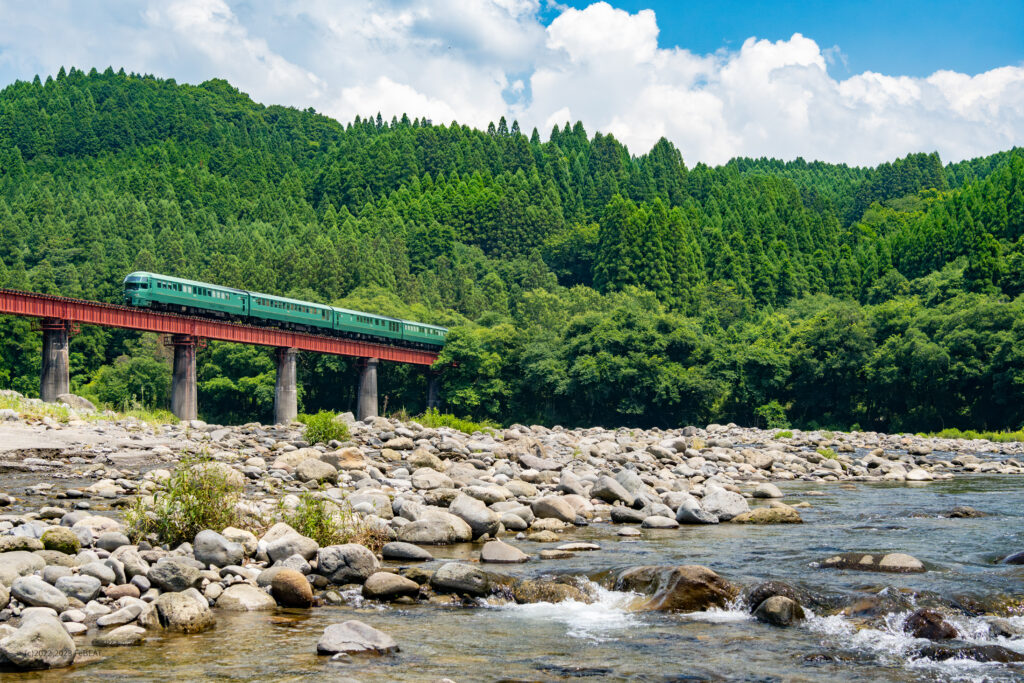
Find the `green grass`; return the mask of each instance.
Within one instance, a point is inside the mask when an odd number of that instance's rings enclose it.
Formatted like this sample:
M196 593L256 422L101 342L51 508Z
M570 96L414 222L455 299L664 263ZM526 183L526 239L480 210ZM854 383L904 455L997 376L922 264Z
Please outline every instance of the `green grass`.
M926 437L932 437L952 439L983 440L1002 443L1019 442L1024 442L1024 430L1010 431L998 431L1000 432L986 431L964 430L954 428L932 433L921 433L917 436Z
M70 409L62 404L40 403L31 403L26 399L7 396L0 396L0 409L10 409L16 411L24 420L41 420L47 417L61 423L67 423L70 419Z
M241 519L235 507L243 488L231 483L225 473L216 468L194 466L213 461L206 455L186 455L180 460L165 489L155 493L152 506L147 506L144 498L139 497L125 515L130 537L137 540L152 536L160 543L167 543L174 546L184 542L192 542L197 533L205 529L221 530L229 526L241 526Z
M130 417L154 427L169 424L178 424L180 420L168 410L144 407L136 403L121 410L112 410L113 416L106 413L104 407L99 407L95 413L76 413L76 419L91 422L126 419ZM0 409L13 409L25 420L41 420L46 417L65 424L70 422L72 411L63 404L45 403L31 403L29 399L4 396L0 396Z
M775 434L774 439L790 438L794 437L793 436L793 432L788 430L783 430L785 431L780 431Z
M838 455L835 451L829 448L818 448L816 452L826 459L837 459Z
M501 425L488 420L477 422L460 418L450 414L443 414L435 409L430 409L414 418L417 423L429 428L448 427L469 434L476 432L487 432L500 429Z
M292 509L279 507L278 519L288 524L301 534L315 540L321 547L349 543L359 543L378 553L387 541L386 533L364 523L345 500L340 504L317 497L310 493L303 493L300 497L298 506Z
M336 414L328 411L321 411L314 415L303 414L298 416L298 421L306 425L304 436L305 440L312 445L318 443L327 443L332 440L343 441L347 440L350 435L347 425L343 422L336 419Z

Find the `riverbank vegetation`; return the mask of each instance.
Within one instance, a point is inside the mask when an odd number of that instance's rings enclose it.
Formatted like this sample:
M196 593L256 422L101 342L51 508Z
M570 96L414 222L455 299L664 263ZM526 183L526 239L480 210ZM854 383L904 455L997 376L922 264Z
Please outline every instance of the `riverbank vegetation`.
M637 156L608 134L587 132L580 122L529 133L502 119L486 130L378 114L343 124L314 112L257 104L220 79L192 86L146 76L62 70L52 78L16 83L0 92L0 286L119 303L122 278L131 270L147 270L446 325L453 329L441 359L443 411L477 422L657 426L730 421L776 429L825 427L904 431L1019 429L1024 420L1024 152L1019 149L944 166L936 154L914 154L871 169L799 160L735 159L720 167L689 164L668 140ZM156 336L85 326L71 341L72 387L112 405L168 406L170 351ZM213 342L199 352L199 406L203 418L227 424L269 419L274 401L274 360L269 350ZM307 413L354 409L358 368L348 359L304 354L299 358L300 402ZM41 339L28 319L0 318L0 387L37 393ZM390 410L424 411L428 376L415 367L381 364L380 391Z

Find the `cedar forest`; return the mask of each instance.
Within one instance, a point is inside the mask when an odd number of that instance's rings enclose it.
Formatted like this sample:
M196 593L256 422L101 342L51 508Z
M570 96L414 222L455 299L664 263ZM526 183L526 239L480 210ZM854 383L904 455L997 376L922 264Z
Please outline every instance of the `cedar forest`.
M486 129L377 115L343 124L309 110L259 105L221 79L194 86L133 74L62 69L55 77L15 83L0 91L0 287L119 303L125 274L145 270L444 325L452 328L441 358L443 410L476 419L575 426L675 426L729 421L755 426L913 431L947 428L1006 429L1024 424L1024 149L943 166L937 154L918 153L870 169L818 162L739 158L719 167L686 164L679 150L663 138L648 153L634 157L615 137L566 123L542 136L501 120ZM85 326L71 341L72 390L115 408L169 404L170 352L156 335ZM199 352L199 410L208 422L239 423L271 417L275 368L271 349L212 342ZM357 370L353 359L300 355L300 407L307 412L354 408ZM28 318L0 317L0 386L38 396L41 336ZM423 368L382 363L380 390L386 410L423 411L427 380Z

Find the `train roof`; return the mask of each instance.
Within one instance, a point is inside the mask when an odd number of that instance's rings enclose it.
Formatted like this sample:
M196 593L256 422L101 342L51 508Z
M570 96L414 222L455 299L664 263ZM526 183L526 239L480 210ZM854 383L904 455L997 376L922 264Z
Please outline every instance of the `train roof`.
M150 277L165 281L181 284L203 287L224 291L228 291L240 294L248 294L249 292L239 289L198 281L194 281L177 277L152 273L144 271L135 271L126 276L124 282L126 282L133 277Z
M249 291L248 294L253 297L258 297L276 301L294 304L304 306L310 306L330 309L331 307L325 304L318 303L300 300L263 293Z

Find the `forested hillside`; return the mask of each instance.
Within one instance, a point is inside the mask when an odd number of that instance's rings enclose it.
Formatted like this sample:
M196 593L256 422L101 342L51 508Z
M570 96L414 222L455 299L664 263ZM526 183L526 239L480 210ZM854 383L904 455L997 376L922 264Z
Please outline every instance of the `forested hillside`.
M767 159L736 159L723 166L689 165L664 138L645 154L633 155L611 135L585 131L581 124L527 132L503 119L486 129L379 115L343 124L310 111L256 104L222 80L191 86L149 77L73 70L42 81L15 83L0 92L0 286L117 302L125 273L148 270L453 326L445 356L444 402L452 413L502 422L663 426L716 421L893 430L1020 427L1024 413L1024 149L944 166L936 154L913 154L875 168ZM72 340L72 387L110 404L167 404L169 388L168 353L158 339L122 331L86 328ZM209 420L241 422L269 417L275 370L269 350L212 343L200 352L200 413ZM305 355L301 361L302 404L306 410L352 408L356 373L350 360ZM26 319L0 318L0 387L37 394L40 338ZM381 373L388 409L422 410L425 391L423 371L392 365Z

